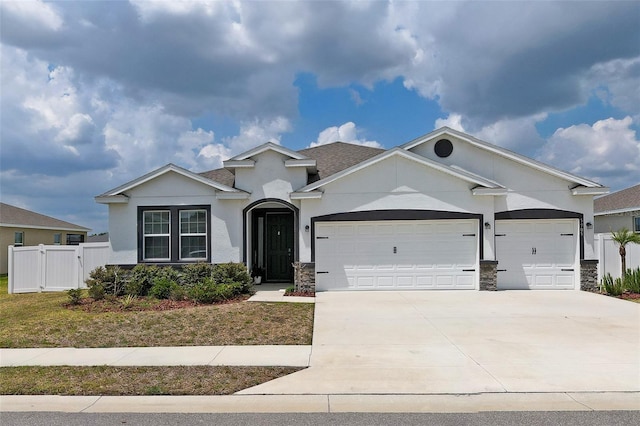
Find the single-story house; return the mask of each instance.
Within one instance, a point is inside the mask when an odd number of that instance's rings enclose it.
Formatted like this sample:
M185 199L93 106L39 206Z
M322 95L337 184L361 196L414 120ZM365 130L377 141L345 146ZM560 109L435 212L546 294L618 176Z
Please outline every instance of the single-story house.
M6 274L8 270L8 246L33 246L41 244L50 245L76 245L84 242L90 229L64 221L4 203L0 203L0 274Z
M640 234L640 184L597 198L594 201L595 233L607 233L625 228Z
M316 291L339 290L434 289L591 289L597 285L593 227L593 196L608 193L608 188L587 179L571 174L454 130L444 127L397 147L386 150L337 142L296 151L269 142L224 161L222 168L198 174L170 164L97 196L96 201L109 206L110 263L121 265L144 263L173 265L191 262L244 262L251 271L259 271L266 282L293 282L301 288L315 287Z

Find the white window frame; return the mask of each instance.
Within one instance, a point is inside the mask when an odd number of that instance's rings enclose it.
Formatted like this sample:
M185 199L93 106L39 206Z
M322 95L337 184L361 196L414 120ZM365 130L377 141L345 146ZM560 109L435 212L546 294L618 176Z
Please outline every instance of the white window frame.
M148 261L170 261L171 259L171 211L169 210L160 209L156 210L144 210L142 217L142 254L143 260ZM156 234L147 234L145 231L146 217L147 213L168 213L168 233ZM146 258L146 241L147 237L168 237L168 253L169 257L165 258Z
M19 247L24 246L24 231L15 231L14 234L14 245L15 247ZM20 235L20 240L18 243L18 235Z
M61 245L62 238L62 234L60 233L54 233L53 236L53 244L56 245Z
M640 216L634 216L633 219L633 231L636 233L640 233Z
M180 260L206 260L208 257L208 250L207 237L208 233L207 224L207 210L203 209L180 209L179 212L178 234L179 242L179 250ZM182 237L204 237L205 241L204 248L205 246L205 252L204 256L200 257L182 257ZM193 212L202 212L204 215L204 221L205 229L203 233L182 233L182 214L185 213L189 214Z

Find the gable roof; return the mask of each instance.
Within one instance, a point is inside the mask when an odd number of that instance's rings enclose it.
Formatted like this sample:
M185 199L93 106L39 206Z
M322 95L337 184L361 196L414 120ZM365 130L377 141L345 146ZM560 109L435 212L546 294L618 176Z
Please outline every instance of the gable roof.
M402 145L401 148L409 150L421 144L445 135L453 136L479 148L493 153L503 157L563 179L588 188L604 188L603 186L595 182L553 167L533 159L526 157L504 148L489 143L462 132L450 128L445 126Z
M627 211L640 210L640 184L636 185L595 199L594 200L594 214L599 215L615 213L621 213Z
M0 203L0 226L31 228L88 232L90 229L68 222L28 210L17 207L4 203Z
M296 191L300 193L305 192L309 192L360 170L364 168L394 156L399 156L413 161L439 171L486 188L499 189L503 189L503 186L495 182L469 172L461 168L448 166L426 158L398 147L383 152L376 156L345 169L308 185Z
M299 160L306 159L309 158L297 152L272 142L268 142L229 159L228 161L242 161L266 151L271 150L290 157L292 159Z
M170 172L173 172L212 187L217 190L225 193L248 194L244 191L239 190L232 187L210 179L200 174L193 173L188 170L172 164L168 164L164 166L120 186L95 197L96 201L100 203L121 202L126 202L127 198L125 192L143 184L151 180Z

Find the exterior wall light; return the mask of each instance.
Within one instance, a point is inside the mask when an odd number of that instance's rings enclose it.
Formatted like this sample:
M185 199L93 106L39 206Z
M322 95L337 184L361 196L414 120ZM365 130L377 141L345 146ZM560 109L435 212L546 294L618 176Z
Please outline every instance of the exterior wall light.
M491 224L489 222L485 222L484 225L485 229L491 229Z
M587 222L586 224L586 228L588 229L592 229L593 225L591 222Z
M305 225L305 232L309 232L310 231L310 227L309 225Z

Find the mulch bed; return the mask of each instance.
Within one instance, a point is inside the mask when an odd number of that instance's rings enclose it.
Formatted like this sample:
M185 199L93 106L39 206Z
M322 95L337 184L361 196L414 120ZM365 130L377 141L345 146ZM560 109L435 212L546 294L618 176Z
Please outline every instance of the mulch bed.
M96 300L89 298L82 299L79 304L75 305L67 303L64 306L69 309L95 313L114 312L131 312L154 311L166 311L203 306L212 306L210 305L205 305L189 300L171 300L167 299L163 300L146 297L137 297L129 304L124 303L124 298L107 298L100 300ZM217 305L241 302L251 297L247 295L243 295L222 302L214 303Z

